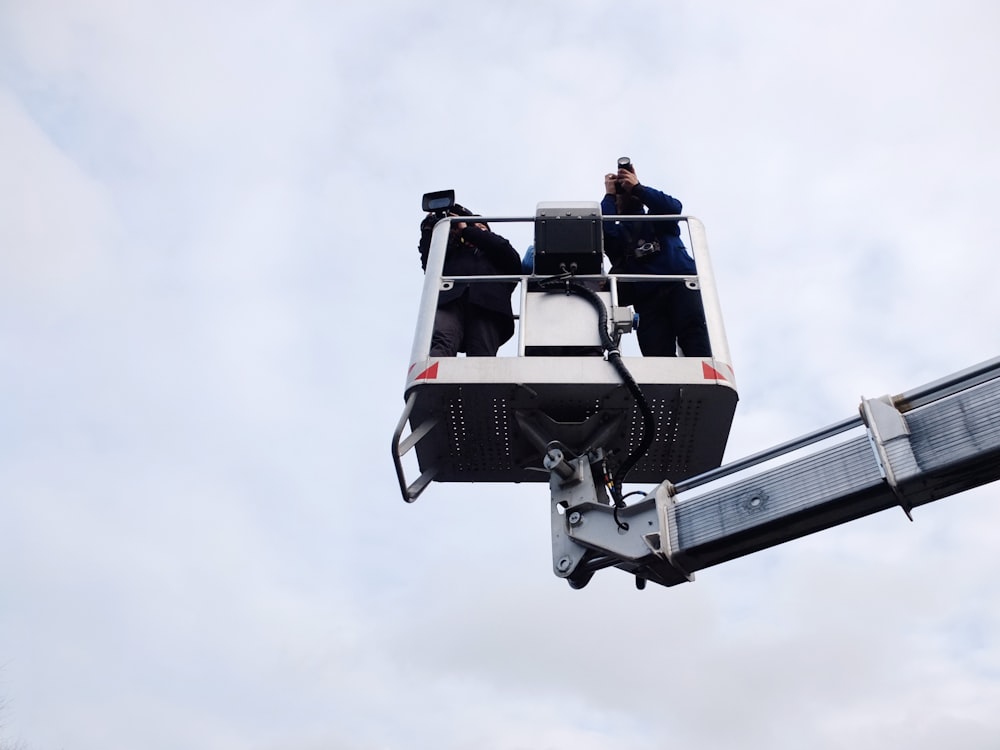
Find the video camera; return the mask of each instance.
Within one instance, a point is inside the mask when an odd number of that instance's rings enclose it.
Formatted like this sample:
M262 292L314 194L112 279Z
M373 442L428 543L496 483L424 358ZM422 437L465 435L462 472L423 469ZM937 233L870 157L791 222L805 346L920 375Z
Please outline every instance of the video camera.
M424 194L422 198L422 211L433 214L438 219L448 216L450 211L455 205L455 190L445 190L443 191L429 192Z

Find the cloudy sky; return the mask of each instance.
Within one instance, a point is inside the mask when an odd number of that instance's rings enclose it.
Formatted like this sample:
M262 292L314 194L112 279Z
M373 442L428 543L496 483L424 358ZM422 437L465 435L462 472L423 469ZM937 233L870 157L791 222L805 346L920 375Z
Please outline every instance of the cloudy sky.
M1000 8L993 0L796 2L721 0L430 2L2 0L0 17L0 741L34 750L525 748L859 748L994 748L1000 733L1000 595L996 485L917 509L913 525L895 510L701 572L694 584L636 591L629 576L608 570L579 592L552 576L546 487L435 484L411 507L400 501L388 446L399 412L422 279L416 249L420 193L454 187L462 203L489 215L530 215L539 200L600 200L604 174L619 155L631 155L641 180L677 196L706 225L741 396L726 458L730 461L854 415L860 398L905 391L997 355L1000 194Z

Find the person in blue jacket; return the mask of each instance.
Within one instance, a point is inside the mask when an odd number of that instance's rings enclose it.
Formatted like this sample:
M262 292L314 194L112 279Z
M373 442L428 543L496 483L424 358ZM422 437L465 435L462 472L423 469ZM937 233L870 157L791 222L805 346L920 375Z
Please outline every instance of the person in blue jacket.
M516 285L510 282L457 282L449 289L440 291L429 353L432 357L456 356L459 351L469 356L495 356L500 346L512 336L515 327L510 297ZM508 240L492 232L488 225L474 220L467 222L456 222L451 225L442 276L519 275L521 268L521 258ZM426 270L432 232L439 218L436 214L428 214L421 224L421 237L418 247L422 267ZM475 217L475 213L456 203L449 212L453 216Z
M688 288L682 280L659 282L619 282L619 304L633 305L639 315L638 342L643 356L676 356L678 345L684 356L712 356L700 291ZM611 262L610 274L696 275L696 265L681 239L679 221L603 222L605 252ZM679 215L682 210L682 203L672 196L640 183L630 160L622 158L617 173L605 174L605 195L600 205L604 215L638 215L647 213L661 215Z

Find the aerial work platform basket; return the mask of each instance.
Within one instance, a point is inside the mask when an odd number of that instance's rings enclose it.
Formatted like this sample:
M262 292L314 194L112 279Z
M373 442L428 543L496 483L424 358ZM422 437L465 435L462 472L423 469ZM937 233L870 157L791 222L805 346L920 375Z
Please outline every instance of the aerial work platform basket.
M644 414L651 412L655 424L653 441L628 472L628 482L680 481L721 465L738 397L703 225L692 216L670 216L684 226L697 269L697 276L644 276L591 273L572 276L572 280L593 289L606 308L608 325L623 333L632 328L632 309L618 305L618 283L629 279L686 284L701 291L711 348L711 357L620 357L646 402L641 405L617 368L600 353L599 315L591 300L569 294L549 282L541 289L541 275L441 278L450 223L463 218L442 219L434 229L404 394L405 406L393 436L392 451L401 493L410 503L432 482L549 482L551 467L546 465L547 449L554 445L574 456L598 451L613 461L631 454L644 441ZM517 283L517 329L512 353L502 349L499 357L429 357L438 293L457 281L474 283L505 281ZM600 221L664 220L664 216L601 216L598 203L544 204L534 217L477 219L491 223L535 222L536 249L542 248L548 266L562 257L590 271L595 252L599 270L602 253ZM412 482L407 478L402 458L413 449L420 474Z

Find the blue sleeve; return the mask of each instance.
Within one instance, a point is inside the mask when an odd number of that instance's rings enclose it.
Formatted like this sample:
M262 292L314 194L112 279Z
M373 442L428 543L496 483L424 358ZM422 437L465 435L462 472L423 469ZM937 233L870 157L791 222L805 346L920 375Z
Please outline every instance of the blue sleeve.
M613 221L604 221L603 226L604 251L614 267L624 261L627 237L621 224ZM601 203L602 215L616 215L618 210L614 196L606 193Z
M521 269L522 274L529 275L534 274L534 245L532 244L528 246L528 247L522 260Z
M670 215L671 214L681 214L683 207L681 201L656 189L640 184L633 190L633 194L647 206L650 214Z
M621 226L617 223L613 221L606 221L602 223L605 240L620 241L623 236L623 232ZM602 215L616 215L618 211L614 196L606 194L601 202L601 209Z

